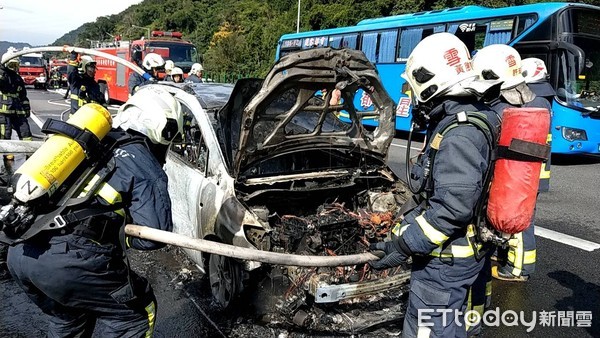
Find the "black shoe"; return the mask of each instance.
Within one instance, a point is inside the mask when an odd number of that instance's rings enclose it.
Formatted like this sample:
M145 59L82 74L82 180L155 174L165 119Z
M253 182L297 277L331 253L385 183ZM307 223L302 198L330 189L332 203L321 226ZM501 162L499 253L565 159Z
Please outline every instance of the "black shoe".
M0 263L0 281L2 280L6 280L11 278L11 275L7 267L6 263Z
M492 269L492 276L497 279L507 281L522 282L526 282L529 278L529 276L525 275L523 275L517 276L508 271L503 267L493 266Z

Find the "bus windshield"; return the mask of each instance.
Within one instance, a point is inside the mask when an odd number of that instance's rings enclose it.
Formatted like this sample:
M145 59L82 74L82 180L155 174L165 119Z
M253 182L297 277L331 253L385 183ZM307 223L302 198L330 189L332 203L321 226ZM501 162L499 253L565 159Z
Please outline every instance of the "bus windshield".
M585 56L585 60L581 60L581 69L575 69L573 60L570 60L570 55L566 53L561 54L559 60L559 68L557 92L557 97L569 105L592 111L597 110L600 104L600 20L596 13L588 10L572 10L564 12L561 17L564 31L563 36L563 41L573 44L582 50Z

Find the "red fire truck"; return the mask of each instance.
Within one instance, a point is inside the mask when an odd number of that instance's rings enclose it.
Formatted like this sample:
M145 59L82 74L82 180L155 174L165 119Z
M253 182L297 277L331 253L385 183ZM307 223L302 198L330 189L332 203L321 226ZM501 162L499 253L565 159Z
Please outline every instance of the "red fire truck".
M186 73L190 71L192 64L199 61L199 56L195 46L191 42L182 39L182 33L178 32L152 31L150 38L131 41L120 41L118 37L114 42L106 43L96 43L95 49L133 62L132 55L134 50L142 50L141 60L148 53L156 53L162 56L166 60L172 60L176 66L180 68ZM105 58L96 57L97 66L96 79L100 85L101 89L104 93L107 102L114 101L125 102L128 98L128 81L132 70L120 64ZM159 77L164 78L164 72Z
M46 88L47 81L48 77L47 66L47 62L42 53L33 53L29 54L26 54L20 57L19 74L23 79L26 85L32 85L36 88Z

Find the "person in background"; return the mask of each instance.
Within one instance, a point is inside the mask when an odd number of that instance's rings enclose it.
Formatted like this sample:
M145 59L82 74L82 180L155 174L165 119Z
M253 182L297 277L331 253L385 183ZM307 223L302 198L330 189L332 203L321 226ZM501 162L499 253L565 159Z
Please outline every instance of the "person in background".
M132 72L129 78L128 82L129 96L133 95L138 90L140 86L151 83L158 79L158 75L160 71L164 68L165 62L163 58L159 54L153 53L148 53L144 58L142 62L142 67L153 79L146 80L143 76L135 72Z
M71 110L71 114L73 114L86 103L92 103L105 104L105 99L99 85L95 80L96 68L96 63L92 57L88 55L86 55L79 57L78 53L72 52L69 60L80 60L79 69L74 67L68 75L68 81L70 85Z
M470 54L464 43L455 35L448 33L438 33L426 37L414 49L407 60L405 72L401 75L410 85L415 104L413 113L427 131L427 145L410 174L424 190L414 196L419 200L402 212L403 220L392 228L392 240L370 245L370 251L382 251L386 254L379 260L368 262L375 269L394 268L412 257L409 298L402 333L402 337L467 337L467 329L464 314L467 307L468 291L484 266L484 261L476 258L474 247L481 247L471 237L477 206L485 196L484 180L492 160L493 135L497 134L500 123L497 114L480 99L490 91L497 89L499 83L480 81L472 66ZM490 128L478 128L466 112L473 112L481 120L485 119ZM426 309L427 320L423 322L420 314Z
M183 128L181 105L169 92L158 86L147 85L143 87L120 108L113 122L113 128L107 136L118 141L111 160L101 165L102 170L109 170L95 190L87 192L92 197L80 204L69 221L68 231L52 230L43 231L30 239L10 247L8 255L8 265L13 278L29 297L48 317L47 336L52 337L123 337L152 337L156 315L156 297L149 282L130 268L126 255L127 249L152 250L162 248L164 244L125 235L124 226L128 223L134 223L166 231L172 231L171 204L167 187L167 177L162 168L169 145L173 139ZM90 109L110 114L105 108L97 104L87 104L80 109Z
M501 115L506 108L517 107L525 107L543 108L552 111L549 101L541 97L536 96L534 92L530 90L522 73L522 64L520 54L513 47L502 44L494 44L483 48L474 57L473 65L482 78L488 80L498 80L502 81L500 97L491 103L492 109ZM536 246L534 232L534 218L529 227L521 233L514 235L518 243L516 247L511 246L506 250L498 250L497 260L500 265L492 267L492 276L497 279L523 282L528 280L535 270L536 254ZM542 172L540 176L540 186L548 186L549 172L547 176Z
M181 68L177 67L175 67L172 71L171 73L172 81L176 83L183 83L184 81L183 72Z
M199 63L194 63L192 66L188 76L185 82L194 83L200 83L204 82L202 78L203 66Z
M172 71L175 67L174 62L171 60L166 60L164 68L165 68L166 77L162 80L167 81L173 81L172 76Z
M19 58L13 58L7 61L5 65L0 64L0 139L11 139L12 133L12 129L16 129L20 140L31 140L32 137L28 120L30 113L30 105L24 81L18 73L19 67ZM0 280L10 278L10 275L7 269L6 262L8 247L0 242ZM10 154L3 155L4 173L8 178L12 175L14 155Z

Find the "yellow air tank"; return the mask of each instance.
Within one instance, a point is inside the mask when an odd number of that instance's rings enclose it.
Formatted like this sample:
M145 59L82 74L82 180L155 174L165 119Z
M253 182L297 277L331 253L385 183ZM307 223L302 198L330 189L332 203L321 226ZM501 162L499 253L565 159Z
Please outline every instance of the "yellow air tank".
M69 176L85 158L84 150L78 142L64 135L54 134L14 173L19 176L15 189L14 198L24 203L40 197L46 194L52 195L56 190ZM95 135L101 140L111 130L112 118L107 109L98 104L91 103L83 106L68 119L67 123L82 129L86 129Z

